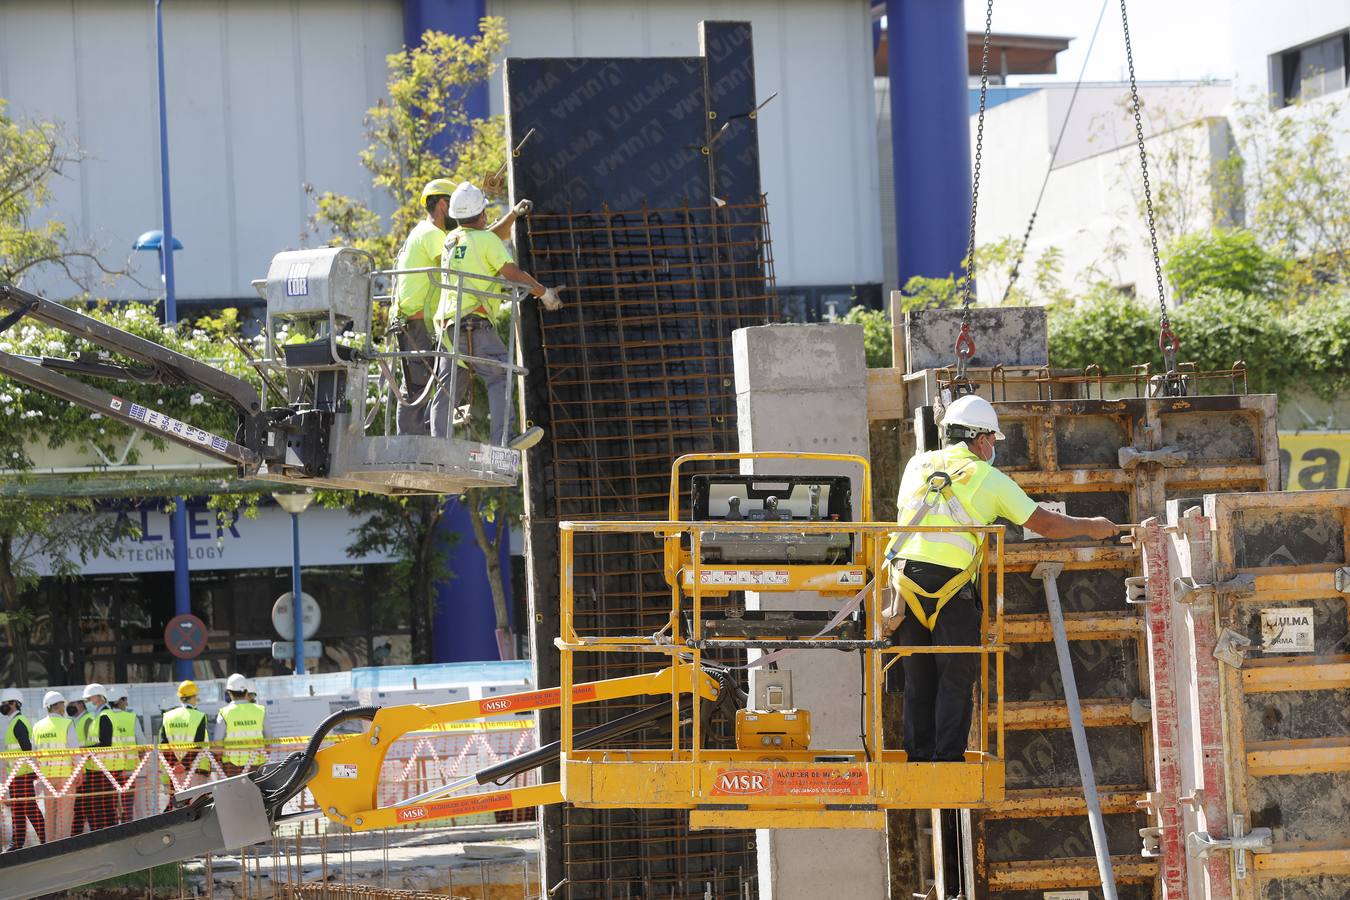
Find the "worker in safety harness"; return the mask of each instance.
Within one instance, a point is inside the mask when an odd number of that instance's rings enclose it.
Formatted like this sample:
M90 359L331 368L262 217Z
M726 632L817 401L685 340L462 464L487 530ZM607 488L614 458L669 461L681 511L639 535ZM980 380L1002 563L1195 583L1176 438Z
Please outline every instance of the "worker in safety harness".
M1117 533L1116 525L1106 518L1084 518L1064 515L1037 505L1013 480L993 466L996 442L1004 439L992 404L980 397L967 394L949 405L942 420L945 447L914 456L904 470L898 497L898 524L932 526L987 525L1000 518L1028 527L1047 538L1111 538ZM980 565L981 544L974 533L948 532L899 533L893 536L885 554L894 599L883 611L885 630L894 631L892 641L899 646L978 646L981 642L981 604L974 580ZM979 673L979 655L972 653L914 654L903 658L904 688L904 746L909 761L963 761L971 722L972 690Z
M467 181L459 184L450 197L448 210L457 227L446 236L441 260L451 286L443 291L434 317L443 350L453 345L458 353L503 363L508 362L507 349L496 331L495 322L500 307L501 285L469 276L498 278L524 286L550 312L563 307L556 288L546 288L516 264L501 234L507 231L499 224L487 229L487 198L479 188ZM455 376L454 397L449 396L453 360L438 357L435 376L437 385L430 412L432 436L450 436L452 408L460 405L472 381L471 373L483 379L489 403L490 441L496 447L504 444L511 413L506 404L507 369L497 365L473 365ZM511 440L509 446L522 450L534 445L542 436L542 430L533 426ZM527 200L516 205L528 212ZM463 291L458 287L461 272Z

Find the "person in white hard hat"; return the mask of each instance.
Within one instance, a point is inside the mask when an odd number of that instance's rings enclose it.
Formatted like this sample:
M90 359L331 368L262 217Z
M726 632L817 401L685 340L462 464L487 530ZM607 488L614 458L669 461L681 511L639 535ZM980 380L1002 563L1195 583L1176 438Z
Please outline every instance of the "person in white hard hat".
M426 352L434 349L435 337L433 320L441 293L430 273L410 272L397 276L391 297L390 329L397 337L400 352ZM447 233L454 224L449 211L456 183L446 178L436 178L425 184L420 198L427 215L413 227L397 254L396 270L440 268ZM397 429L400 434L428 434L431 384L435 366L433 358L404 357L401 361L402 382L398 392ZM526 215L531 207L530 200L521 200L499 221L492 226L492 231L504 239L509 238L511 227L517 217Z
M48 841L61 840L70 836L78 777L74 764L79 746L72 719L67 715L67 701L62 693L52 690L44 694L43 703L47 715L35 723L32 730L33 749L43 754L40 763L44 796L43 805Z
M457 226L445 239L441 260L451 286L441 292L434 318L441 348L453 346L460 353L507 364L507 349L494 326L500 310L501 285L484 279L501 279L526 287L532 297L538 298L545 309L553 312L563 307L556 288L546 288L517 265L502 236L509 233L509 225L487 228L487 199L478 187L467 181L459 184L451 195L447 210ZM505 444L511 412L506 403L507 370L497 365L470 366L455 378L454 397L450 396L451 374L457 367L444 357L437 360L436 387L430 412L432 436L450 436L452 410L461 404L471 384L470 371L483 379L489 403L490 441L495 447ZM509 446L522 450L534 445L542 436L542 429L533 426L511 440ZM521 201L513 212L530 209L528 201Z
M988 525L1001 518L1028 527L1049 539L1080 537L1105 540L1116 535L1118 527L1105 517L1085 518L1061 514L1038 505L1013 480L993 466L997 442L1004 439L993 404L974 394L952 401L941 420L945 447L913 456L904 470L898 496L898 524L933 526ZM983 550L975 532L903 532L893 535L885 553L894 598L884 611L883 628L893 632L893 643L902 646L978 646L981 642L981 604L974 580ZM904 691L904 747L909 761L963 761L972 714L972 689L979 674L979 655L974 653L913 654L903 658Z
M16 850L25 847L30 822L40 844L46 841L45 821L36 799L36 773L30 763L20 759L8 763L7 779L12 830L8 850ZM0 692L0 716L3 716L4 750L12 753L33 751L31 726L26 716L22 715L22 694L18 689L10 688Z
M104 713L108 711L108 689L99 683L90 683L84 689L83 696L89 716L86 733L81 740L82 746L95 752L86 763L80 793L84 801L83 817L78 796L75 814L75 831L77 835L86 822L92 831L116 825L119 793L117 783L111 773L117 764L118 755L111 752L114 742L113 719Z
M222 745L218 758L226 775L235 776L266 763L265 742L271 736L266 725L266 711L264 707L247 699L252 686L242 674L234 673L227 678L226 691L230 702L219 711L216 721L214 736L216 742Z

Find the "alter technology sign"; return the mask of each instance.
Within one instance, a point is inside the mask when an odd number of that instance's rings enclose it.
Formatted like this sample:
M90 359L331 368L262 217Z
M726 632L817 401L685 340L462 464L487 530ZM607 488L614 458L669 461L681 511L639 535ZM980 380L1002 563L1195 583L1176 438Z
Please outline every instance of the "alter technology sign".
M293 562L290 515L276 507L262 507L255 518L238 515L226 525L218 524L216 512L203 508L189 509L187 526L189 567L194 571L266 568L289 568ZM95 556L81 566L81 575L93 575L173 571L174 565L174 543L171 536L170 513L156 509L142 509L98 514L111 518L126 518L141 531L138 538L124 538L115 544L108 555ZM388 554L368 554L350 558L345 551L354 539L353 531L363 521L341 509L311 508L300 516L301 560L305 566L346 565L393 562ZM51 575L50 564L42 557L33 561L40 575Z

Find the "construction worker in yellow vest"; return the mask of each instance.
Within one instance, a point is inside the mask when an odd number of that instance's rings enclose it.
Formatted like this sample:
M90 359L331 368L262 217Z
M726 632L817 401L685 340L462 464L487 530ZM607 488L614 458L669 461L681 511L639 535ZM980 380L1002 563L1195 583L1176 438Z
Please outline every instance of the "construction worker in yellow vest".
M246 700L251 686L242 674L234 673L227 678L226 691L230 701L217 715L215 730L215 740L221 747L219 754L222 768L227 776L233 776L257 767L266 761L265 742L269 736L265 722L266 712L263 706Z
M113 755L113 764L108 766L120 788L116 812L118 824L129 822L134 818L136 791L136 780L139 776L141 753L136 748L145 744L137 715L129 708L128 690L124 688L115 688L111 696L112 701L102 714L111 719L113 726L113 746L124 748L123 752Z
M43 809L46 826L46 836L49 841L61 840L70 836L74 807L77 778L74 763L79 747L72 719L66 715L67 701L59 691L48 691L42 700L48 715L35 723L32 730L33 749L43 755L40 760L41 778L44 796Z
M159 738L165 771L162 775L162 780L168 790L170 804L178 791L204 783L208 780L211 769L211 759L207 749L207 715L197 708L199 693L196 683L186 679L178 685L177 694L180 705L166 712L163 718Z
M32 765L21 760L9 760L6 766L5 780L8 784L12 831L8 850L21 849L26 843L28 824L32 824L39 843L46 842L45 822L37 803L35 787L37 777ZM31 726L26 716L22 714L22 692L11 688L0 692L0 716L3 716L4 750L9 753L32 752Z
M85 823L92 831L116 825L119 793L116 773L121 753L113 753L115 732L112 718L103 714L108 708L108 689L100 683L90 683L84 689L83 698L90 715L85 734L81 738L81 746L91 753L86 763L75 813L74 833L78 834Z
M1080 537L1106 539L1115 536L1118 527L1106 518L1083 518L1061 514L1036 504L1013 480L993 466L996 442L1004 439L993 405L979 396L966 395L949 404L942 419L944 448L915 455L904 469L898 497L898 525L948 526L987 525L1000 518L1029 528L1049 539ZM893 536L886 551L893 598L884 610L883 628L893 632L893 643L902 646L977 646L981 644L981 605L975 582L982 552L979 534L962 532L902 533ZM979 673L978 653L922 653L904 657L904 746L909 761L963 761L971 722L972 690Z
M522 199L507 217L489 228L487 224L487 198L478 187L467 181L456 186L449 199L448 213L457 225L446 237L441 257L448 287L441 291L434 318L441 350L453 347L458 353L507 364L508 351L495 326L504 289L499 283L483 279L501 279L524 287L550 312L563 308L556 288L546 288L517 265L504 241L516 216L530 212L530 202ZM505 446L511 412L506 403L507 371L500 365L467 364L455 377L454 397L451 393L451 374L457 368L447 359L438 357L435 370L436 388L430 411L431 435L441 437L452 435L452 410L463 402L475 374L483 380L489 404L490 443L495 446ZM524 450L541 440L543 431L534 425L510 441L509 447Z

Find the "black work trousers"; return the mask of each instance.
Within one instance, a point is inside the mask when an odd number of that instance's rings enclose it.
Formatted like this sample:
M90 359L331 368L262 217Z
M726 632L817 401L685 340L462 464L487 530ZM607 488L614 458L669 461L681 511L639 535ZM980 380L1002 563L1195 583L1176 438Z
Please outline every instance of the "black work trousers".
M904 657L902 664L904 671L904 747L909 761L963 761L972 715L972 689L979 677L980 655L973 653L922 653ZM966 585L942 607L932 632L910 610L894 634L893 643L900 646L932 646L979 645L981 637L981 605L974 581ZM926 591L936 592L960 571L945 567L910 561L906 566L906 575ZM921 598L926 614L931 615L936 601Z

